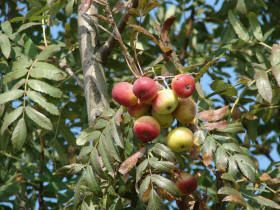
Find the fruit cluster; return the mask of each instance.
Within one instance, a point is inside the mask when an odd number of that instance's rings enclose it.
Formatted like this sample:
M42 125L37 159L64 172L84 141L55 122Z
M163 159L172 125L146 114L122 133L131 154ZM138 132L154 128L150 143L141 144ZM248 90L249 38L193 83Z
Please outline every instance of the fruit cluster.
M148 77L141 77L132 84L127 82L120 82L113 87L112 94L113 99L120 104L127 107L130 115L136 119L133 128L135 136L144 142L148 142L158 137L160 133L160 128L167 128L171 126L175 119L179 122L185 124L194 123L196 111L196 106L194 101L188 96L191 96L195 89L195 82L193 77L187 74L179 74L172 79L171 88L165 89L159 83ZM169 132L167 139L167 146L172 150L176 152L180 152L188 150L193 145L193 133L188 127L178 127Z

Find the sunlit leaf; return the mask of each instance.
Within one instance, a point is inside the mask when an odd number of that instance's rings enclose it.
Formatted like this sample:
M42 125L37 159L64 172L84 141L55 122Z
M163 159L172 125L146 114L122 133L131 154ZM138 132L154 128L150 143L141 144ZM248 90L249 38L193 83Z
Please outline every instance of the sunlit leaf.
M147 210L164 210L165 208L163 204L162 199L158 196L157 192L153 189L151 189L149 198L149 202L147 208Z
M170 169L176 168L176 166L173 162L167 161L161 161L154 158L150 158L149 161L149 165L153 168L159 170L161 172L170 172Z
M115 120L114 116L110 121L111 127L110 125L112 136L116 144L122 148L124 148L123 140L120 130L115 121Z
M5 92L1 94L0 95L0 104L3 104L16 99L21 98L19 97L23 96L24 92L23 90L12 90Z
M53 128L51 121L44 115L36 110L30 107L26 107L25 109L27 116L39 126L47 130L52 130Z
M149 161L150 160L146 159L143 161L137 166L136 171L136 183L140 180L142 176L144 171L148 165Z
M30 72L30 76L34 78L44 78L52 80L58 81L62 80L66 78L66 73L61 70L52 64L43 62L38 62L34 64L33 67Z
M169 17L169 18L165 20L162 26L161 31L161 35L160 33L161 39L164 45L167 42L168 38L168 34L172 25L174 22L176 18L177 17Z
M280 45L278 44L274 44L272 48L270 59L271 67L272 65L272 72L275 78L278 83L279 88L280 86Z
M139 195L142 200L143 198L143 196L145 193L149 188L151 180L151 176L146 176L144 180L142 182L139 189Z
M50 56L56 52L60 49L60 46L58 45L48 45L37 57L38 60L45 60L50 57Z
M55 174L58 175L63 175L63 176L67 175L71 175L80 173L84 168L85 166L83 164L73 163L74 164L66 165L64 166L55 171Z
M4 132L8 127L10 125L23 113L23 106L21 106L11 112L5 115L3 123L1 127L1 134L2 136Z
M42 107L47 111L52 114L55 115L59 115L59 113L58 109L55 105L48 102L47 102L45 98L39 94L37 92L28 90L27 92L27 96L33 101L35 102Z
M11 142L12 141L14 147L18 150L20 150L24 143L26 139L27 134L27 130L24 118L21 118L17 123L17 124L12 134Z
M3 34L1 34L0 37L0 47L4 56L7 58L9 58L11 50L11 44L9 39L7 35Z
M90 141L93 141L99 138L101 134L101 132L97 130L96 131L93 127L89 127L89 128L84 129L79 135L76 140L76 144L80 146L84 145L85 144Z
M151 181L161 188L166 190L172 194L172 195L176 196L180 196L181 194L181 193L177 186L170 180L162 176L156 174L152 174L151 177Z
M245 207L247 207L246 203L244 199L241 195L239 196L233 195L229 195L227 196L221 201L226 202L224 201L229 202L233 202L241 205Z
M228 125L226 121L225 120L221 120L221 121L209 123L205 124L204 127L208 130L221 129L223 129L227 128L227 124Z
M32 79L28 80L28 85L33 89L39 92L45 93L53 97L60 98L62 95L62 91L59 89L53 86L52 86L45 82L39 80L35 80Z
M256 81L256 85L258 89L259 94L261 95L263 99L264 99L268 102L271 103L272 97L272 90L268 76L266 72L259 70L255 68L255 73L254 78Z
M169 147L168 147L163 144L157 143L152 147L151 151L153 151L153 152L161 157L165 158L165 159L170 161L175 162L176 158L175 154L171 151Z
M100 182L99 180L94 173L91 166L89 164L86 169L86 173L83 177L85 182L86 182L86 184L94 194L95 195L97 196L102 194L102 192L100 186Z
M113 159L111 158L110 151L109 152L107 147L106 149L106 144L107 143L103 142L107 140L104 138L100 138L99 142L98 140L98 144L97 148L102 160L103 165L104 165L108 172L108 174L110 174L113 178L114 176Z
M247 156L242 154L235 154L234 157L238 165L238 167L243 175L251 181L255 183L257 180L257 178L258 174L253 161Z
M232 123L227 125L226 127L221 129L220 128L216 129L221 132L228 133L239 133L244 131L243 125L239 122L235 122L237 123Z
M12 71L7 74L3 77L3 83L7 83L13 81L22 77L26 75L27 73L27 71L23 70L20 70L16 71Z
M102 169L101 158L98 153L98 151L94 146L90 155L90 161L93 171L99 176L105 179L109 178L108 177L106 174Z
M236 33L240 39L246 42L249 41L249 35L247 30L244 26L232 11L233 10L229 10L228 15L229 20L234 29Z
M265 206L270 207L274 209L280 209L280 205L278 204L274 201L269 199L262 196L250 196L250 198L251 198L261 205L261 206Z
M262 41L263 37L263 36L262 32L261 27L258 21L257 16L254 12L250 12L248 15L250 26L251 29L254 35L257 40Z
M226 152L222 146L221 146L217 148L215 155L216 168L220 171L226 171L228 163L228 156Z

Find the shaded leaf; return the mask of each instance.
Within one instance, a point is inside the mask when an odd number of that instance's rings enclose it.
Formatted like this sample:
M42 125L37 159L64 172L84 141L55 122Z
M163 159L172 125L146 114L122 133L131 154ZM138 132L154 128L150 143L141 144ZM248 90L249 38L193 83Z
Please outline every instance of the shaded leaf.
M90 155L90 161L93 171L99 176L105 179L109 178L108 177L102 169L102 164L101 159L98 153L98 151L94 146Z
M256 85L258 89L259 94L261 95L263 99L270 103L271 103L272 97L272 90L267 73L263 71L257 70L255 67L255 73L254 78L256 81Z
M28 85L33 89L39 92L45 93L53 97L60 98L62 95L62 91L59 89L53 86L52 86L45 82L39 80L35 80L32 79L28 80Z
M221 201L226 202L224 201L229 202L233 202L241 205L245 207L245 208L247 207L246 203L244 199L241 195L239 196L233 195L229 195L227 196Z
M110 126L107 126L104 130L103 133L105 134L100 136L102 137L100 138L105 138L104 142L109 152L110 150L110 156L116 160L120 162L121 162L120 156L117 148L114 144L110 130Z
M137 166L136 171L136 183L138 183L138 182L141 178L143 174L143 171L147 168L149 161L150 160L146 159L143 161Z
M229 20L234 29L234 30L240 39L246 42L249 41L249 35L247 30L244 26L232 11L233 10L229 10L228 15Z
M155 0L154 0L150 2L147 2L149 3L145 5L143 13L145 14L143 15L145 15L155 8L160 5L160 2L159 2Z
M161 29L161 34L160 32L161 39L164 45L165 45L166 41L167 43L168 38L168 34L172 25L174 22L176 18L175 15L174 17L170 17L165 20Z
M92 127L88 127L90 128L87 128L80 132L80 133L76 140L76 144L80 146L84 145L85 144L90 141L93 141L99 138L101 134L101 132L97 130L96 130Z
M11 50L11 46L8 36L4 34L0 34L0 47L4 56L7 58L9 58Z
M26 107L25 109L27 116L39 126L47 130L52 130L53 128L51 121L44 115L36 110L30 107Z
M221 121L210 123L205 124L204 127L208 130L220 129L224 129L227 128L227 122L225 120L221 120Z
M97 147L99 148L97 148L102 160L102 162L106 169L107 169L108 173L109 174L113 177L114 177L114 173L113 164L112 166L113 162L113 160L109 157L111 157L110 152L111 151L108 151L106 147L106 143L103 141L107 141L106 140L105 138L100 138L99 142L98 140L98 145Z
M44 78L52 80L58 81L62 80L66 78L66 73L61 70L52 64L47 63L43 62L38 62L34 64L32 69L30 71L30 76L34 78Z
M253 199L262 206L265 206L270 207L276 209L280 209L280 205L273 201L269 199L262 196L251 196L249 197Z
M176 161L176 157L174 153L170 150L170 148L165 145L160 143L156 143L152 148L151 151L160 156L161 157L165 158L167 160L174 162Z
M125 9L131 6L131 1L125 1L125 2L121 0L118 0L117 3L116 2L112 10L113 13L117 13L120 12L120 11Z
M13 146L17 149L15 150L20 150L24 143L26 139L27 134L27 130L24 118L21 118L17 123L17 124L14 130L13 131L11 140L13 144Z
M0 104L3 104L16 99L21 98L19 97L23 96L24 91L22 90L12 90L5 92L1 94L0 95Z
M121 165L118 171L122 174L125 174L129 172L127 171L129 171L136 165L139 158L143 157L144 153L146 152L146 148L145 147L141 149L136 152L124 161Z
M258 21L257 16L254 12L250 12L248 15L250 26L251 29L254 35L257 40L261 41L263 40L263 36L260 24Z
M280 86L280 45L278 44L274 44L272 48L270 59L271 67L272 65L272 72L275 78L278 83L279 88Z
M66 165L64 166L55 171L54 175L64 175L62 176L68 175L72 175L80 173L84 168L85 166L83 164L73 163L74 164Z
M110 121L111 124L110 129L111 127L111 133L114 140L117 146L121 146L119 147L124 148L123 139L121 135L121 134L120 130L115 121L115 120L114 116Z
M17 33L22 32L20 31L26 30L26 29L31 27L34 26L41 25L41 23L35 22L29 22L27 23L26 23L20 26L18 30L17 29ZM12 20L14 19L12 19L11 22L14 22Z
M59 51L60 47L59 45L48 45L37 57L38 60L45 60L55 53L55 52Z
M158 196L157 192L153 189L151 189L149 198L149 202L147 208L147 210L164 210L165 208L163 204L163 203L162 199Z
M8 127L10 125L23 113L23 106L21 106L17 108L11 112L5 115L2 126L1 127L1 134L2 136L4 132Z
M156 174L152 174L151 177L151 181L157 185L159 187L163 189L168 191L169 192L173 195L176 196L180 196L181 194L181 193L177 186L170 180L162 176Z
M149 161L149 165L153 168L159 170L161 172L170 172L170 169L176 168L176 166L173 162L167 161L162 161L158 160L155 158L150 158Z
M45 110L54 115L59 115L59 112L56 106L55 105L48 102L46 100L43 96L39 95L38 93L34 91L29 91L28 89L27 94L27 96L33 101L45 109Z
M217 146L214 138L210 136L208 136L205 141L202 147L202 152L204 153L202 154L207 153L211 155L213 155L213 154L216 150L216 148Z
M198 118L203 121L216 121L222 119L225 114L227 113L229 106L227 106L229 105L225 106L216 110L209 110L203 111L198 113Z
M5 84L9 82L20 78L26 75L27 73L27 71L25 70L20 70L16 71L12 71L7 74L3 77L3 83Z
M235 154L234 157L238 165L238 167L243 175L251 181L255 183L257 180L257 171L255 167L254 162L248 156L241 154Z
M88 186L93 193L97 196L97 195L101 195L102 193L100 186L100 182L94 173L91 166L89 166L91 165L87 166L86 173L83 177L84 181L86 182L86 186Z
M215 58L212 60L208 62L202 67L198 73L198 74L195 78L195 82L198 82L202 76L206 73L211 66L215 64L216 61L220 60L223 56L218 56L220 57Z
M217 93L228 96L237 96L237 90L232 85L221 80L216 80L210 85L213 90Z
M142 200L143 198L143 196L148 189L149 189L151 178L151 176L146 176L142 183L141 184L139 190L139 195Z
M221 145L223 146L222 147L227 150L234 152L236 152L241 153L242 151L239 146L235 143L225 143Z

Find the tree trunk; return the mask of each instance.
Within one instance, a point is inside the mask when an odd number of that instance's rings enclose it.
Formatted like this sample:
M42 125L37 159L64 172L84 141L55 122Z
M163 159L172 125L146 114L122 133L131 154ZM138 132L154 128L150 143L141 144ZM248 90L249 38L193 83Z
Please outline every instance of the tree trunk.
M100 54L98 48L98 39L97 20L92 14L98 14L98 6L94 3L90 4L90 0L82 0L79 9L78 20L79 43L84 79L85 95L86 99L87 109L89 124L92 125L95 123L96 119L105 109L109 107L109 102L104 72L104 68L101 62Z

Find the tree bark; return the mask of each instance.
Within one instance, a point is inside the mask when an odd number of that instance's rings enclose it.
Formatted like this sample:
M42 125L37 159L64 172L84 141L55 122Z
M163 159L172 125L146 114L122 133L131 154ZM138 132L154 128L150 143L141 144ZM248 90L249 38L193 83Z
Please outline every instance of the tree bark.
M86 99L87 109L89 124L92 125L95 123L96 119L105 109L109 107L109 102L107 90L105 77L104 68L101 61L100 53L98 49L98 41L97 18L91 15L98 13L98 9L97 4L93 3L91 5L89 0L82 0L79 8L78 17L78 22L79 42L80 52L82 64L84 79L85 95Z

